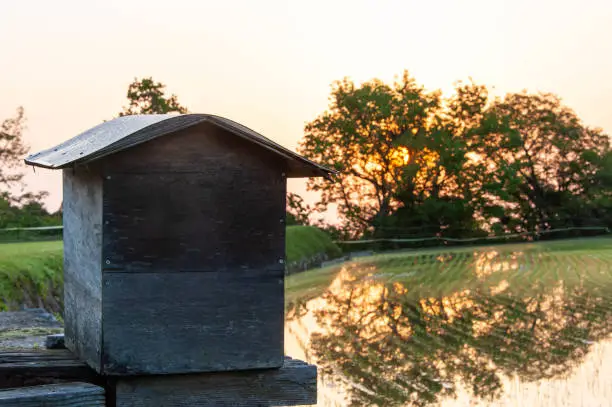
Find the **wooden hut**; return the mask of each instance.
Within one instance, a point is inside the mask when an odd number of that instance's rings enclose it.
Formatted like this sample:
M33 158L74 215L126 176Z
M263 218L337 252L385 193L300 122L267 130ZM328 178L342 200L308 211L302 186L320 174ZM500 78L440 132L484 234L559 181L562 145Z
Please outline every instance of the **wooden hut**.
M283 365L284 284L286 179L293 177L327 177L334 172L288 150L250 129L226 118L205 114L124 116L101 124L57 146L26 157L26 164L63 171L63 189L65 320L66 346L101 375L147 375L277 368Z

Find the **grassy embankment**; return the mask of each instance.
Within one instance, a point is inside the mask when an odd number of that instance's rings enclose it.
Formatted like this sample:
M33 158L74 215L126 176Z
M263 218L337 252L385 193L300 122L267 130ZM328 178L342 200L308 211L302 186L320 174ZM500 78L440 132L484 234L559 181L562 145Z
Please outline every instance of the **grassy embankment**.
M43 307L52 312L60 312L63 299L63 280L62 269L63 257L61 241L46 241L44 242L12 243L0 244L0 311L19 308L23 304L33 307Z
M288 226L286 233L286 253L287 269L290 274L301 271L314 268L320 265L322 261L336 258L342 255L340 248L335 244L327 234L318 228L305 226Z
M63 257L61 241L47 241L43 242L9 243L0 244L0 311L19 308L23 304L33 307L42 307L53 312L60 312L62 307L62 295L63 279L62 271ZM295 272L318 265L323 260L339 256L341 251L331 240L328 235L318 229L311 227L291 226L287 228L286 251L287 265L290 272Z
M517 272L513 276L521 279L521 284L525 284L528 279L537 279L541 281L577 278L581 276L564 274L566 269L580 270L594 283L604 276L601 271L612 270L612 238L590 238L562 241L455 248L449 249L437 248L378 255L356 259L346 264L320 268L288 276L286 284L286 302L289 307L320 295L329 285L342 267L349 267L354 271L361 271L366 275L449 292L460 286L465 289L467 280L479 285L483 279L473 279L474 273L487 273L486 269L512 263ZM21 304L44 307L53 312L61 311L62 300L62 242L13 243L0 245L0 310L15 309ZM287 259L288 265L302 262L302 266L310 260L316 263L326 256L332 257L340 253L325 233L313 228L289 227L287 234ZM491 279L497 278L492 272Z
M431 295L447 295L457 290L471 289L484 284L492 286L504 280L510 284L515 283L527 288L531 282L552 283L563 280L567 283L582 281L594 284L607 283L612 276L612 238L584 238L578 239L531 243L508 244L485 246L449 248L435 248L391 253L359 258L347 263L314 270L290 276L286 284L286 300L289 307L316 297L322 294L343 267L350 268L352 274L358 278L377 278L386 281L396 281L406 285L419 287L418 294L425 296L429 290ZM496 273L500 270L512 273Z

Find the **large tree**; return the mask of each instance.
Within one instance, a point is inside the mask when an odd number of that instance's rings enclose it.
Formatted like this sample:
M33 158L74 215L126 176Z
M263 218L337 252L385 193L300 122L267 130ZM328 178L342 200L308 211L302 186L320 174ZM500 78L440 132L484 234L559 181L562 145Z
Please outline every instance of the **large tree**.
M575 113L552 94L513 93L491 100L485 86L459 83L451 97L442 98L439 92L427 92L405 72L401 79L390 85L375 79L358 86L346 79L335 83L331 95L329 109L307 125L299 150L305 156L340 170L340 175L332 182L320 179L309 180L308 188L321 193L320 209L335 202L345 227L351 232L351 236L400 237L404 235L440 235L456 237L480 235L482 225L488 225L493 232L521 232L544 231L567 226L589 226L595 223L604 227L611 224L612 196L610 192L612 169L609 137L600 130L585 125Z
M23 166L23 158L28 151L28 147L25 144L22 137L22 133L25 126L25 117L23 108L19 107L15 116L4 120L0 125L0 190L6 193L11 189L21 185L24 174L20 170Z
M488 92L484 86L471 83L466 84L459 82L456 86L454 94L444 100L428 121L428 125L415 146L420 148L415 156L415 171L404 171L405 181L395 195L400 204L393 214L385 219L380 236L397 237L420 234L425 236L440 235L451 237L471 236L482 233L476 222L475 211L482 197L479 191L482 184L482 171L481 164L475 160L472 149L475 142L471 137L471 132L482 120L488 101Z
M557 96L550 94L528 94L524 92L508 94L502 99L495 100L487 111L481 125L474 133L477 143L473 146L482 161L485 178L481 193L486 199L482 214L497 230L512 231L542 231L562 226L579 226L584 219L593 216L585 210L585 205L592 206L592 199L601 195L606 172L606 158L610 152L610 139L601 130L586 126L571 108L563 105Z
M140 114L160 114L176 112L177 113L187 113L188 109L180 104L176 95L166 95L165 85L160 82L155 82L151 77L140 79L136 78L129 86L127 93L127 97L129 104L119 114L120 116Z
M57 219L51 217L42 204L42 199L47 196L47 192L32 193L25 190L26 186L23 180L24 176L24 168L23 159L29 150L23 139L23 132L25 128L25 115L23 107L18 107L14 117L4 119L0 124L0 228L23 226L39 226L46 222L47 225L50 221L57 223Z
M480 121L488 98L485 88L474 84L458 84L455 96L443 100L439 92L427 92L406 72L391 86L375 79L358 86L346 79L334 84L329 110L307 125L304 139L300 145L300 152L310 158L337 169L341 172L334 182L317 179L309 181L309 189L321 192L321 204L324 209L329 203L336 203L345 225L353 231L353 237L365 234L384 236L413 228L421 230L429 226L435 234L448 229L448 224L459 225L462 230L473 229L473 197L470 193L475 181L470 178L477 173L468 154L470 143L467 132Z
M34 202L38 202L48 194L45 192L34 193L30 192L25 192L24 173L23 171L25 167L23 161L24 156L29 152L29 148L23 140L23 132L25 128L25 115L23 107L18 107L15 116L4 120L0 124L0 198L11 204L28 204Z
M321 192L320 207L324 209L329 203L336 203L341 217L347 226L357 235L380 222L393 211L397 203L394 197L411 179L407 174L416 174L427 153L422 148L422 137L427 131L428 122L440 105L439 93L428 93L410 77L406 71L401 78L390 86L379 80L373 80L358 86L348 79L336 82L333 87L329 109L306 126L304 138L299 147L299 152L309 158L339 170L341 174L334 182L313 178L308 184L308 189Z

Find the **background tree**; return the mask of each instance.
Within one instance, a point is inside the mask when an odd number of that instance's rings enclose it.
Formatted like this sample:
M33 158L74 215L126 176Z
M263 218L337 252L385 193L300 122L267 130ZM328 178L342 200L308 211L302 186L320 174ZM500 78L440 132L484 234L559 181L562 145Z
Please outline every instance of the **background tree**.
M581 226L598 211L593 206L598 195L601 199L600 204L605 202L606 159L610 152L610 139L600 130L585 126L573 110L563 105L557 96L550 94L513 93L494 101L486 113L481 125L474 133L476 141L474 147L483 161L486 180L482 187L482 195L488 198L483 208L483 217L498 231L516 232L527 231L541 231L568 226Z
M342 173L334 182L318 179L309 180L308 189L321 192L320 208L325 209L329 203L337 203L340 216L346 226L356 236L373 226L380 225L383 219L391 213L397 204L394 198L398 190L406 190L405 184L411 180L406 174L415 174L422 159L421 139L426 130L428 121L439 106L440 100L438 93L428 93L409 76L405 71L402 78L390 86L376 79L358 86L348 79L337 82L333 86L329 109L306 126L304 138L299 146L299 152L309 158L338 170Z
M588 226L609 227L612 223L612 161L609 137L600 130L586 126L575 113L552 94L511 93L502 98L490 99L486 87L472 83L457 83L453 96L442 98L439 91L427 92L406 73L391 86L375 79L358 86L346 79L333 84L329 109L306 126L299 152L311 159L339 170L341 174L332 182L321 179L308 180L308 189L321 193L320 209L335 202L341 218L341 230L348 231L349 238L366 237L430 237L436 235L455 238L481 236L487 233L538 232Z
M23 184L22 180L24 175L22 171L18 171L23 167L23 157L28 153L28 148L23 141L22 134L25 124L24 108L18 107L16 117L5 119L0 125L0 191L8 195L10 190Z
M483 235L475 216L481 199L482 171L481 166L474 158L472 148L474 142L470 138L471 130L481 123L488 100L488 92L484 86L472 83L466 84L459 82L456 86L454 95L443 100L429 120L428 125L415 145L419 149L415 155L414 169L404 172L407 179L396 192L396 199L399 203L397 209L385 219L380 236L401 238L404 234L413 237L419 234L426 236L441 235L448 237L463 237Z
M295 193L287 193L287 218L286 225L310 225L309 215L314 210L307 204L306 204L301 196Z
M358 87L348 80L336 83L332 91L330 109L308 124L299 151L307 157L337 169L342 173L334 182L314 178L308 182L308 189L321 192L321 204L324 209L329 203L336 203L345 227L352 231L352 236L397 237L398 233L426 232L430 235L455 228L455 234L470 233L476 230L473 205L476 198L472 192L475 181L479 176L468 153L470 148L469 130L480 122L488 97L485 87L472 84L457 86L456 95L448 99L442 99L439 91L427 93L406 71L393 85L387 85L378 80L367 82Z
M598 169L593 178L587 180L588 184L584 187L589 191L589 199L583 207L589 213L591 217L598 220L609 228L612 228L612 151L608 151L605 155L595 158Z
M23 180L25 167L23 160L29 149L23 139L23 132L25 128L25 116L23 107L19 107L14 117L6 119L0 123L0 228L54 225L61 223L61 218L50 214L44 207L41 200L49 194L45 192L36 193L26 191L26 186ZM2 233L0 239L12 237Z
M169 96L166 95L165 85L159 82L155 82L151 77L140 79L135 78L129 86L127 93L127 97L129 101L129 105L123 108L123 111L119 113L119 116L142 114L161 114L174 112L183 114L188 112L187 108L179 104L177 96L173 94Z
M25 128L25 116L23 107L18 107L15 117L5 119L0 125L0 199L6 200L10 204L24 204L39 201L48 195L46 192L33 193L31 192L25 192L24 174L23 170L25 167L23 161L25 155L29 152L29 148L23 140L23 132Z

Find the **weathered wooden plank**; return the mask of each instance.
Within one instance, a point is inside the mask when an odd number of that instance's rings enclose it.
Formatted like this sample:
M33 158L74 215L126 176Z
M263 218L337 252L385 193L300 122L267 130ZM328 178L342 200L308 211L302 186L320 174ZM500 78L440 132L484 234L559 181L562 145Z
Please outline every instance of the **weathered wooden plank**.
M86 382L105 387L110 407L116 402L116 406L222 406L226 405L239 406L283 406L316 404L317 368L299 360L284 357L282 366L278 369L271 369L174 375L112 377L108 378L98 375L68 351L53 350L22 352L0 352L0 388L40 385L45 383Z
M101 304L102 292L101 264L102 226L102 176L94 169L80 168L77 170L67 169L63 171L63 212L64 234L64 317L66 347L95 368L100 365L101 328L102 312Z
M233 135L228 131L210 123L202 123L150 141L135 148L118 152L100 161L105 171L112 172L150 173L155 172L167 173L182 172L195 172L204 171L208 168L216 170L220 173L227 168L256 169L268 167L278 172L282 172L285 168L284 162L282 158L270 151L256 147L251 143Z
M22 351L0 351L0 388L5 388L67 382L78 381L98 384L103 381L100 376L68 350L26 350Z
M288 406L317 404L317 371L315 366L287 358L282 368L257 371L181 375L175 376L153 376L129 377L114 379L110 385L109 391L116 402L116 407L139 407L218 406Z
M237 173L232 181L226 181L233 187L218 187L215 174L192 173L188 174L166 174L118 175L105 182L104 213L104 269L110 271L212 271L242 268L266 268L281 265L284 260L285 230L283 222L285 214L285 187L278 182L268 181L267 185L260 186L252 177L242 177Z
M7 389L0 389L0 406L8 407L105 407L105 392L103 388L87 383L66 383L64 384L56 384Z
M104 273L103 322L104 329L103 348L103 367L101 373L115 375L164 374L280 367L283 363L284 283L283 268L274 270L232 270L228 272L136 273Z
M270 268L284 260L285 230L284 224L286 181L279 166L267 152L249 150L244 141L220 133L220 129L203 134L200 126L186 132L154 140L136 150L128 150L110 158L103 164L110 169L104 180L104 230L103 253L105 270L136 271L181 271L234 269L239 268Z

